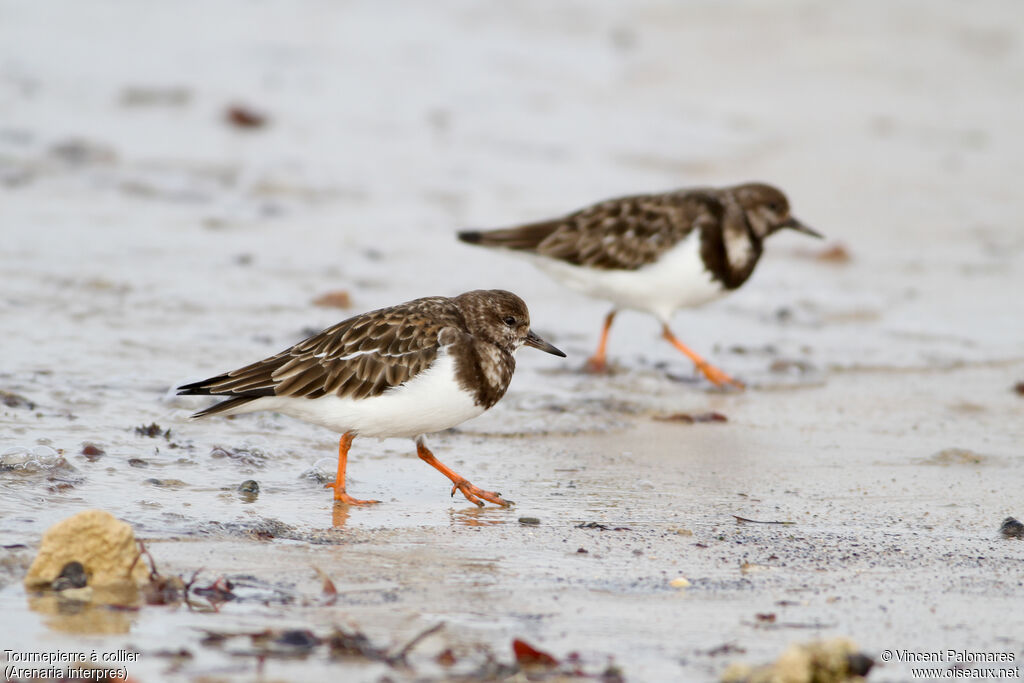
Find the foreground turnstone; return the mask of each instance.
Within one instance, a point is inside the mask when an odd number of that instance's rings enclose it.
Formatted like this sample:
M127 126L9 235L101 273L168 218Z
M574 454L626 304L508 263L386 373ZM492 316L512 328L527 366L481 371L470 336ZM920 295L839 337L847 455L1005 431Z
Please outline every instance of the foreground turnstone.
M595 355L587 361L590 371L605 370L608 333L618 309L646 311L661 320L663 337L691 359L712 383L743 385L710 364L676 338L668 326L675 309L703 305L738 288L749 278L761 255L765 237L785 227L821 238L820 234L791 217L787 197L778 189L762 183L749 183L721 189L707 188L687 189L661 194L631 196L604 201L561 218L506 229L459 232L458 237L464 242L522 252L553 278L584 294L612 302Z
M500 505L510 505L500 494L480 489L438 461L426 446L423 435L453 427L484 412L498 402L506 392L515 368L514 352L524 344L561 357L566 355L531 331L527 306L517 295L501 290L474 290L452 298L426 297L349 318L269 358L212 378L179 387L178 394L226 396L230 398L191 416L228 415L266 410L279 412L341 433L336 481L325 486L334 489L334 500L350 504L376 503L348 496L345 487L347 454L354 437L413 437L420 458L446 475L468 500L482 507L484 500Z

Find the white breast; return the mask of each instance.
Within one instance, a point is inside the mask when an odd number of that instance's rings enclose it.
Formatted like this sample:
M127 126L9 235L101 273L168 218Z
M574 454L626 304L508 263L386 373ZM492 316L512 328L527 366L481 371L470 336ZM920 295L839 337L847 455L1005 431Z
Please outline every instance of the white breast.
M352 431L361 436L381 438L396 437L414 437L447 429L483 413L485 408L475 404L473 396L460 388L455 378L455 363L453 357L443 350L433 364L406 383L376 396L362 399L342 398L330 395L314 399L281 397L261 397L231 412L274 411L334 430L340 433Z
M653 314L663 321L668 322L673 312L680 308L699 306L719 298L728 292L705 267L700 254L700 234L695 230L682 241L660 256L658 261L636 270L605 270L578 266L552 259L533 255L532 261L556 280L585 295L610 301L618 308L638 310Z

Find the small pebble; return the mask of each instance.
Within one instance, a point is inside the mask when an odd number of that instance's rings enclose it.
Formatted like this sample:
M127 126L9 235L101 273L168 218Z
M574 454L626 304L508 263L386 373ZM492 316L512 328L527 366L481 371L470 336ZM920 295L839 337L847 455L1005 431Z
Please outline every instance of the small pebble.
M247 494L258 494L260 490L258 482L254 480L246 480L239 485L238 490L239 492Z
M1008 538L1024 538L1024 524L1012 517L1007 517L1002 523L1000 529L1001 534Z
M518 520L519 523L525 525L540 525L540 519L535 517L520 517Z
M51 588L56 591L62 591L68 589L84 588L87 584L87 576L83 565L77 561L72 561L65 564L57 578L51 583Z
M691 586L691 582L684 577L680 576L672 580L669 585L674 588L685 588Z

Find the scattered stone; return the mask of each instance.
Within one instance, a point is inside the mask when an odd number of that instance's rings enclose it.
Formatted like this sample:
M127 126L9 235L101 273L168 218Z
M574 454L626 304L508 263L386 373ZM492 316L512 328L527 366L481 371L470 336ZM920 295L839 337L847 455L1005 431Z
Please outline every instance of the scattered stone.
M29 410L35 409L36 404L28 399L18 394L0 389L0 403L7 407L14 408L25 408Z
M717 422L727 422L728 418L724 414L714 412L696 414L678 413L667 415L657 415L653 417L654 420L664 422L673 422L687 424Z
M210 457L215 458L228 458L244 465L255 467L262 467L268 457L261 450L253 448L251 449L242 448L234 449L228 447L216 446L210 452Z
M83 565L77 561L71 561L65 565L58 576L51 585L51 589L57 591L62 591L68 589L84 588L88 584L88 579Z
M445 667L449 667L453 666L457 663L457 659L451 648L448 648L438 654L435 660L438 664Z
M540 525L540 519L535 517L521 517L517 520L520 524L533 526Z
M578 553L576 554L589 554L589 551L583 547L579 547L576 552Z
M103 144L81 139L68 139L52 146L48 153L54 158L70 165L82 166L96 164L112 164L116 162L118 156L112 147Z
M1016 394L1020 396L1024 396L1024 381L1020 381L1014 386L1014 390Z
M875 663L871 658L859 652L856 645L847 638L836 638L832 640L790 645L775 662L755 668L746 663L733 663L722 673L721 683L802 683L806 682L825 683L862 682Z
M81 455L85 456L90 462L94 462L104 455L105 455L105 451L100 447L90 442L87 442L82 445Z
M1007 517L1002 523L1000 529L1000 533L1007 538L1024 538L1024 523L1022 523L1013 517Z
M325 293L314 299L312 303L317 306L344 309L349 309L352 305L351 295L346 290L336 290Z
M680 576L670 581L669 585L674 588L686 588L692 585L690 581L684 577Z
M147 478L144 483L163 488L169 488L176 489L186 487L187 485L184 481L177 479L169 479Z
M238 490L240 493L255 496L259 494L260 490L258 482L250 479L243 482L239 485Z
M130 582L140 586L148 582L149 572L139 559L140 555L131 526L104 511L95 509L81 512L50 527L43 536L39 551L24 580L26 587L32 591L51 587L64 573L69 563L81 563L90 587L120 586Z
M140 468L148 467L149 463L145 460L140 458L130 458L128 461L129 466Z
M225 112L225 120L231 125L238 128L249 129L255 129L263 127L267 124L268 120L266 115L247 106L237 104L228 107Z

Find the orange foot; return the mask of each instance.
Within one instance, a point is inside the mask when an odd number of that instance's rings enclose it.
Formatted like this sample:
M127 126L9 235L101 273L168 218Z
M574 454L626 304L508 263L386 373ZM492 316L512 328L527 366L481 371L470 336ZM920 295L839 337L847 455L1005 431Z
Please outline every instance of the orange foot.
M604 357L593 356L589 359L583 367L583 371L590 374L605 374L609 372L609 367Z
M347 494L343 486L338 486L336 482L332 482L325 484L324 488L330 488L334 489L334 501L341 502L350 505L366 505L379 503L379 500L362 500L354 498Z
M468 501L481 507L485 506L483 500L505 507L513 505L514 501L507 500L502 498L500 493L491 492L481 489L464 479L461 479L454 483L451 494L454 497L456 490L461 491Z
M716 367L706 362L696 363L697 369L701 371L708 380L717 386L730 385L739 389L744 389L745 385L741 382L734 379L723 371Z

